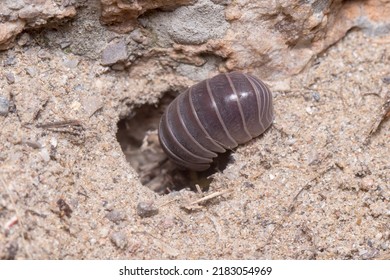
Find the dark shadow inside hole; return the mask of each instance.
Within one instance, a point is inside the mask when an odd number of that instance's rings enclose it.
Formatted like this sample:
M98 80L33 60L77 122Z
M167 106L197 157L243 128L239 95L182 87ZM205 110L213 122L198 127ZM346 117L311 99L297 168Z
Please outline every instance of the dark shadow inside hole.
M161 99L158 105L143 105L134 109L132 114L118 122L117 139L128 162L138 173L141 183L159 194L165 194L170 192L188 188L195 191L198 184L202 190L207 191L212 180L210 176L217 172L223 171L232 160L231 151L218 155L209 169L205 171L199 172L192 171L180 168L171 162L163 151L159 143L157 132L160 119L164 111L177 94L174 92L167 92Z

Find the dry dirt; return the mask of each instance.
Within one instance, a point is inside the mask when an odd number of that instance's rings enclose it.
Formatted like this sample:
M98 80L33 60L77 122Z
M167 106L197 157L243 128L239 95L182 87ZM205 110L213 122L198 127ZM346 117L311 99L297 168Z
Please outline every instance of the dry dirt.
M94 47L81 42L77 51L70 52L60 47L61 36L73 33L71 25L59 30L25 33L14 48L0 53L0 95L9 102L9 114L0 118L0 259L386 259L390 259L390 121L380 118L387 113L386 103L390 98L390 37L369 37L359 31L354 31L319 57L300 74L290 79L268 84L274 93L275 123L266 134L240 147L231 154L228 166L221 172L216 172L208 190L202 193L184 189L160 196L142 185L138 175L126 160L116 136L120 119L132 114L140 104L157 104L162 92L178 91L192 84L190 80L180 77L174 87L166 83L174 74L168 70L157 76L147 71L148 67L165 67L161 61L123 71L114 71L102 66L91 54ZM147 96L143 93L154 87L156 94ZM149 78L149 83L140 83L140 76ZM192 203L204 197L204 201ZM369 134L378 125L376 132ZM91 34L102 34L95 30Z

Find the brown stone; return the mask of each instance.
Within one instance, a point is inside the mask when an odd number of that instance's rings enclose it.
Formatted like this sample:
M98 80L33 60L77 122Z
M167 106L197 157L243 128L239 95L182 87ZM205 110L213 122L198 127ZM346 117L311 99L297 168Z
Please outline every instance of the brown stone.
M0 23L0 50L3 50L8 48L13 40L16 36L18 34L22 31L25 25L25 23L21 20L17 20L19 21L12 22Z
M116 25L116 30L118 31L127 32L133 30L136 24L136 19L147 11L157 9L173 9L177 7L182 5L186 5L194 1L192 0L145 0L135 1L113 0L101 0L101 19L103 23L111 25Z

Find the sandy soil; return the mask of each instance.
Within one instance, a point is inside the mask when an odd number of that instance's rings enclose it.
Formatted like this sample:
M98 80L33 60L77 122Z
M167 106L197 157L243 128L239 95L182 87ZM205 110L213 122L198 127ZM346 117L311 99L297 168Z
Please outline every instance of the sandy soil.
M0 54L2 63L0 84L1 96L10 102L8 115L0 117L0 258L5 259L309 259L390 259L390 121L383 121L376 132L370 136L370 131L379 124L384 104L390 97L390 37L368 37L358 31L354 31L319 57L299 75L288 80L269 83L274 95L276 118L274 125L265 135L241 146L230 155L232 159L225 170L213 174L213 181L206 193L198 193L187 189L159 195L143 186L138 175L127 161L116 138L119 120L130 114L141 104L157 104L163 92L182 89L194 82L178 75L175 85L165 83L176 73L169 71L156 75L136 67L126 71L113 71L100 65L88 49L80 48L79 52L68 52L52 42L64 33L54 31L46 35L32 33L14 48ZM155 94L145 95L151 88L155 88ZM138 78L149 76L148 84ZM61 31L71 35L72 27ZM204 202L192 203L205 196ZM55 38L46 43L42 38Z

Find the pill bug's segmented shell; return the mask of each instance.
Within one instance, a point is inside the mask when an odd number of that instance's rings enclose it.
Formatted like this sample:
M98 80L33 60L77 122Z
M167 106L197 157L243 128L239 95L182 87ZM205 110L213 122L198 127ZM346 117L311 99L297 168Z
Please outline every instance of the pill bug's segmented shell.
M239 144L244 143L261 134L272 124L274 117L272 99L272 94L264 83L252 75L238 72L220 74L210 79L205 80L194 85L174 99L162 116L159 127L159 134L160 144L171 160L182 167L197 171L205 170L209 168L213 158L227 149L233 149Z

